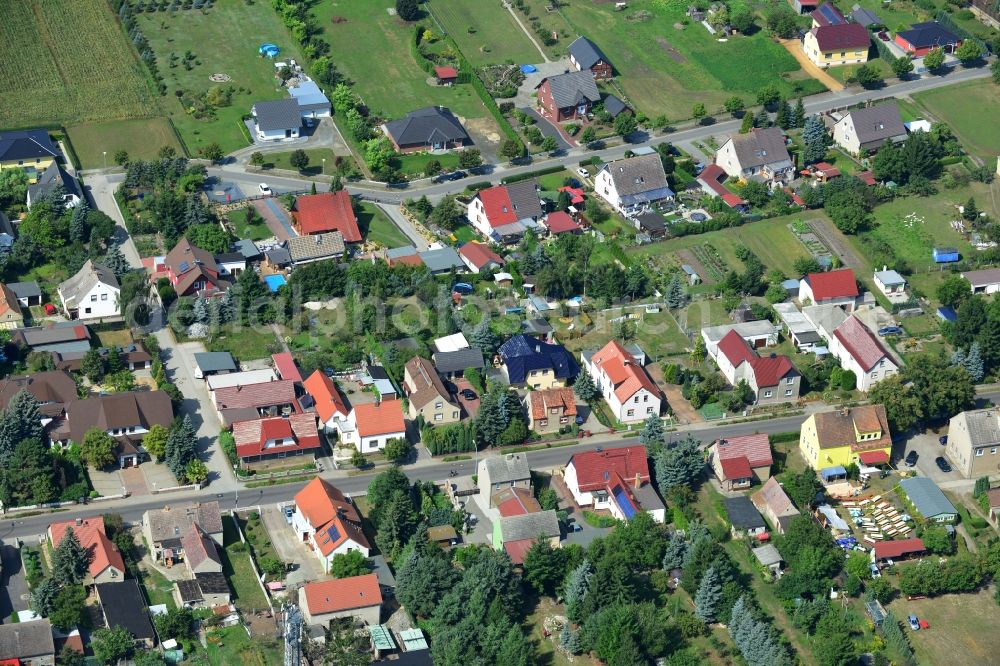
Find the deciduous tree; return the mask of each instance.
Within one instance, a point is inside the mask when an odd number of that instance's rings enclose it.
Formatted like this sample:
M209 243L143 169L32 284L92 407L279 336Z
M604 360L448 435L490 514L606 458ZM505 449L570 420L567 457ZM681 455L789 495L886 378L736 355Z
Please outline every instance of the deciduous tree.
M116 445L114 439L103 430L96 428L92 428L86 432L80 447L80 458L87 464L96 469L102 469L109 466L115 462L114 450Z

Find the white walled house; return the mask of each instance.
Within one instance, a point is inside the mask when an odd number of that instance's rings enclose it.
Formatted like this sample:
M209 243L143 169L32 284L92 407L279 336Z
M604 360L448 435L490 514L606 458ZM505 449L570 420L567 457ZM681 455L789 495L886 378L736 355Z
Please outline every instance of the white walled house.
M808 303L815 305L836 305L841 307L849 314L854 311L859 292L853 271L850 267L826 272L808 274L800 280L798 296L799 302L803 304Z
M841 367L854 373L856 378L856 387L859 391L866 392L877 382L898 372L899 366L872 332L856 317L850 316L835 329L829 341L831 353L841 362Z
M624 423L634 423L644 421L650 416L660 414L662 398L660 392L639 361L616 341L612 340L599 351L591 354L583 353L581 359L615 418Z
M595 177L595 192L617 211L624 215L638 214L647 208L653 202L674 199L674 193L669 187L659 154L652 154L622 159L604 164Z
M748 133L732 135L727 142L720 147L715 158L715 163L724 170L729 177L745 180L753 175L767 181L790 181L794 176L794 164L788 152L782 130L778 128L755 129Z
M358 404L352 409L346 421L338 423L340 438L343 443L352 445L362 453L371 453L384 449L390 440L406 438L406 430L401 400L388 399L377 403Z
M57 289L66 316L71 319L96 319L108 317L116 317L120 315L119 297L120 287L117 279L112 271L106 267L88 260L74 276L59 284Z
M303 387L307 394L312 397L321 429L329 433L340 431L340 424L347 423L350 412L333 380L320 370L317 370L303 382Z
M371 547L361 528L361 518L353 504L337 488L317 476L295 495L293 502L292 526L299 539L312 549L327 571L334 555L357 551L368 557Z
M302 121L298 103L295 99L284 99L270 101L256 102L252 108L252 115L254 120L256 139L260 141L279 141L299 138Z
M564 480L575 500L581 507L592 507L596 510L607 510L618 520L629 520L641 511L646 511L658 522L663 523L665 519L665 506L651 486L646 450L645 446L630 446L619 448L589 451L574 455L567 463L564 473Z

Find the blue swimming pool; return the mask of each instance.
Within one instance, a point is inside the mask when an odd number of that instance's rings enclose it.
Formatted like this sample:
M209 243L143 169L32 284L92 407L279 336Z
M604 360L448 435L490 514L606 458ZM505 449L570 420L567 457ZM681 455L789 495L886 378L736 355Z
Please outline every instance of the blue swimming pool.
M277 274L264 276L264 280L271 292L276 292L282 286L286 284L286 279L283 275Z

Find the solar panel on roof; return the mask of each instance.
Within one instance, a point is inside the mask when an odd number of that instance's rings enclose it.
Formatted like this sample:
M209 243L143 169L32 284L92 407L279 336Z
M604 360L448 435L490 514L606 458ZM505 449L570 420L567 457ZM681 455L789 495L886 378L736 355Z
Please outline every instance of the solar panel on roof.
M185 261L182 261L179 265L179 270L182 272L187 270L190 266L189 262Z
M623 487L619 486L615 488L614 496L626 519L631 519L636 515L637 511L627 493Z
M335 542L340 538L340 534L338 529L337 529L336 525L331 525L327 530L327 534L329 539Z

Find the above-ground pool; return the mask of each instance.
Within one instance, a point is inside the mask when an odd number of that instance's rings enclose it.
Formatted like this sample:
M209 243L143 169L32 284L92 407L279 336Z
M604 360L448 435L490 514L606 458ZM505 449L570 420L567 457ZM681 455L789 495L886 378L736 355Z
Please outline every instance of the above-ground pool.
M276 292L282 286L286 284L286 279L283 275L277 274L264 276L264 280L271 292Z

